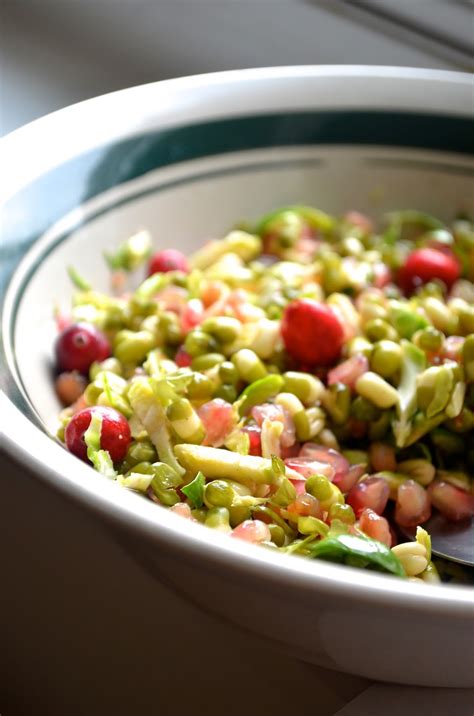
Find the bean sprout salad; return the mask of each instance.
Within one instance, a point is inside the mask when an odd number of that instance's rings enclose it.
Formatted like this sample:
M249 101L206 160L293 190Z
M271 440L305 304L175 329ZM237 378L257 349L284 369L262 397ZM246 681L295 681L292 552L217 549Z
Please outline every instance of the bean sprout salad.
M265 215L255 226L241 225L221 239L211 240L188 258L175 248L153 252L149 233L141 230L105 257L111 269L111 292L100 293L72 268L68 269L76 290L70 312L57 311L56 391L63 404L58 435L69 451L113 481L192 521L266 548L377 571L421 582L472 581L472 572L458 565L432 559L430 537L423 525L436 510L450 521L469 520L473 513L474 431L474 224L463 216L448 226L430 215L410 210L390 213L378 227L369 217L353 210L338 219L309 206L290 206ZM399 528L416 528L416 541L406 541Z

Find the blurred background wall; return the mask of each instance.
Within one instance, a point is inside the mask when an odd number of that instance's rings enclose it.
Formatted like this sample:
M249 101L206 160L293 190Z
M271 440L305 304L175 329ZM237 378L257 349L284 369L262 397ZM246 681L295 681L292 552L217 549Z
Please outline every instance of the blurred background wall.
M471 64L470 54L474 32L471 0L377 0L363 2L347 0L0 0L0 134L4 134L37 117L77 101L132 85L188 74L255 66L298 64L382 64L468 70Z

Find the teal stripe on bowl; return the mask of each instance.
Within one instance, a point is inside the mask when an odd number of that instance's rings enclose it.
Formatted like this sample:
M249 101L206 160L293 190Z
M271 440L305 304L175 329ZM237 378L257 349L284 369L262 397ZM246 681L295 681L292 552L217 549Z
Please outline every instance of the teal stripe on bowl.
M35 181L12 198L2 209L2 247L0 285L5 283L12 270L31 243L59 218L77 206L112 187L140 176L155 169L184 161L225 153L282 146L295 146L324 144L381 145L474 154L474 134L470 118L455 116L443 116L415 113L366 110L368 111L318 111L247 116L189 125L148 133L105 146L87 153L64 164Z

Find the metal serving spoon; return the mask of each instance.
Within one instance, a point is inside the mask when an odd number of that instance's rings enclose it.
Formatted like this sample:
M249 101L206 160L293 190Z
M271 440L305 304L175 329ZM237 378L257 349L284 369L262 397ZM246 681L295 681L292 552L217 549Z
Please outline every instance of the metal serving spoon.
M457 523L447 521L445 517L439 513L435 513L422 527L431 535L432 551L436 556L472 567L474 567L474 519L467 520ZM401 530L409 539L414 539L416 530L409 528L405 528Z

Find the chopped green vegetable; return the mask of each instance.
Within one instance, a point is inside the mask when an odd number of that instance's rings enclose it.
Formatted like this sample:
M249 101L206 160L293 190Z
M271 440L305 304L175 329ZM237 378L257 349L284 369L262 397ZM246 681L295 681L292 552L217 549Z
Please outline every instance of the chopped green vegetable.
M243 392L239 398L238 404L239 406L239 414L242 416L247 414L254 406L265 402L276 395L283 387L284 383L283 378L277 374L272 374L258 380L250 384Z
M411 419L416 411L417 405L416 399L417 393L417 376L425 369L426 360L422 351L412 344L407 341L402 341L401 345L403 353L400 382L398 388L398 400L396 408L397 415L397 419L393 424L393 430L396 440L397 447L403 447L407 444L411 429Z
M75 287L82 291L90 291L92 287L90 283L84 278L83 278L75 268L70 265L67 269L69 276Z
M393 528L425 523L431 508L437 520L469 517L474 456L474 224L467 216L448 225L416 209L390 213L382 226L354 209L337 218L310 206L294 204L280 208L248 224L212 240L188 258L175 249L154 254L150 271L158 270L136 286L124 275L142 265L153 250L146 229L130 237L106 257L111 271L112 295L94 290L74 268L67 269L74 286L71 315L55 314L62 329L57 345L56 390L62 405L57 435L72 452L118 484L207 527L278 550L431 583L462 577L432 561L430 535L419 526L416 542L402 542L389 550Z
M343 563L349 566L369 569L394 574L398 576L405 576L403 568L398 558L392 553L390 549L380 542L361 536L356 536L348 534L342 534L336 537L331 536L317 542L311 546L311 557L339 563Z
M204 499L205 478L202 472L200 470L194 479L189 483L183 487L181 489L191 503L193 507L199 508L203 505Z
M128 392L128 397L132 407L137 416L147 431L149 436L157 451L159 457L161 461L166 463L179 474L183 474L184 470L179 464L174 455L170 436L168 423L163 406L158 398L151 385L149 379L143 378L137 378L132 383Z

